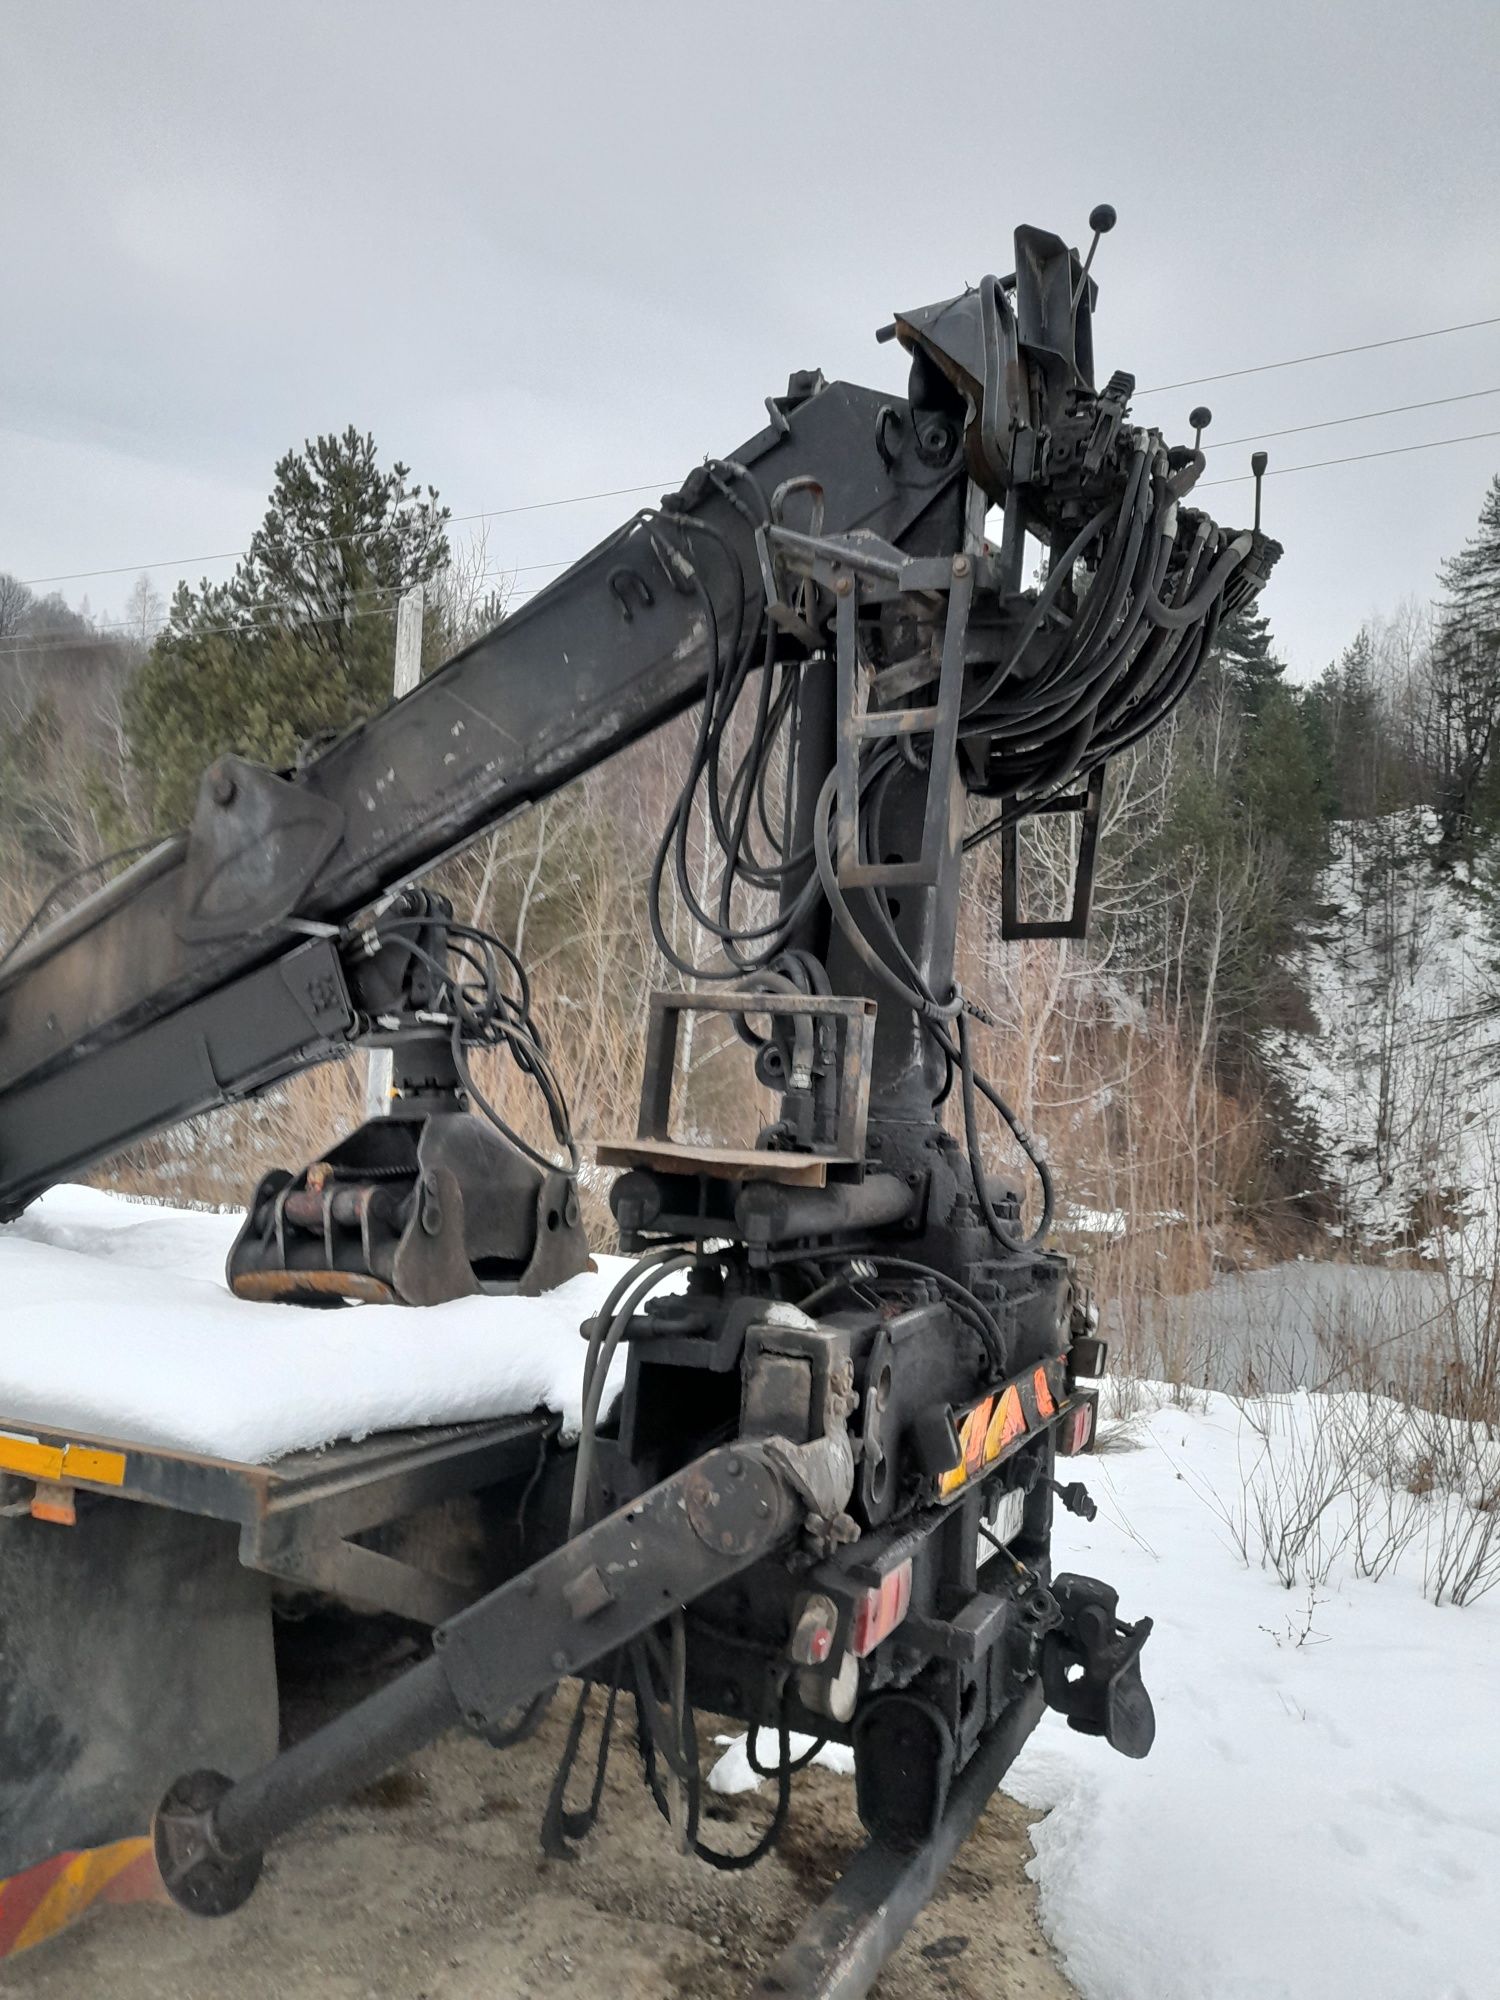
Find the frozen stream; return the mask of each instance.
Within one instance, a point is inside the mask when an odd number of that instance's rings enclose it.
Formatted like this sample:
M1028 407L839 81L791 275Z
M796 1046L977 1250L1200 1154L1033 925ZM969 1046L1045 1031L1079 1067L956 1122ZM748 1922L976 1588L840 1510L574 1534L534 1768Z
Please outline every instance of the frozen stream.
M1146 1309L1144 1330L1125 1343L1130 1372L1228 1392L1355 1386L1401 1378L1414 1362L1476 1351L1486 1335L1492 1305L1487 1280L1461 1282L1434 1272L1301 1261L1217 1278L1210 1288L1154 1302ZM1113 1339L1121 1339L1119 1308L1102 1303L1103 1330Z

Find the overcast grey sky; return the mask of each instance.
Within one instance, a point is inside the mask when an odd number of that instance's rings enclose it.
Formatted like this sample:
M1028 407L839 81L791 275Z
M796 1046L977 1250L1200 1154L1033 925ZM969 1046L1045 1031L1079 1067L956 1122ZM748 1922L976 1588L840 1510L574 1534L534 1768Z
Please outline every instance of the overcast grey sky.
M717 6L592 0L429 4L5 0L0 13L0 566L29 579L123 564L129 573L61 583L70 600L117 616L138 565L241 547L261 514L274 458L309 434L355 422L464 513L679 477L704 452L725 453L759 427L762 398L799 366L901 387L903 358L871 337L889 315L1011 266L1011 229L1026 220L1085 241L1089 207L1110 200L1121 220L1099 253L1098 373L1125 366L1146 386L1500 314L1500 5L1493 0L1027 6L936 0ZM1264 604L1298 673L1318 668L1371 612L1430 589L1438 561L1468 533L1500 453L1500 437L1269 480L1264 522L1289 548ZM1207 399L1216 417L1207 442L1500 387L1500 325L1141 400L1137 413L1182 435L1189 406ZM1500 428L1499 394L1267 443L1276 467ZM492 564L536 565L578 554L634 503L616 500L494 520L487 544ZM228 567L193 561L152 570L159 589ZM1213 489L1220 515L1248 518L1249 484ZM1209 478L1246 471L1248 443L1211 456Z

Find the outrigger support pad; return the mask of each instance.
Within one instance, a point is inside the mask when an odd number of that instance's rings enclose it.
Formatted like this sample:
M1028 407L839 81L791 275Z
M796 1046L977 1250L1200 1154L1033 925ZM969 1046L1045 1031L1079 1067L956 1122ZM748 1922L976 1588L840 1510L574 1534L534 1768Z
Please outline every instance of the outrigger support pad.
M234 1782L219 1772L201 1769L176 1779L158 1808L153 1825L155 1860L163 1882L174 1901L193 1914L209 1917L229 1914L247 1901L259 1880L263 1858L259 1850L240 1855L223 1853L214 1836L213 1810Z

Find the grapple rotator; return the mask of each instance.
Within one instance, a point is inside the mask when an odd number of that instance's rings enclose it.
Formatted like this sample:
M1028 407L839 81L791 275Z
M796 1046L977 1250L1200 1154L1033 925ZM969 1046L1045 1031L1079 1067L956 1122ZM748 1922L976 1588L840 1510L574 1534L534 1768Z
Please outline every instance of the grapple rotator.
M243 1299L334 1306L347 1301L425 1306L472 1294L536 1296L591 1267L574 1175L538 1154L498 1119L479 1115L466 1047L509 1025L505 995L487 990L465 1007L456 956L469 942L452 934L452 908L441 895L410 889L358 933L343 956L351 993L368 1023L365 1045L393 1049L393 1088L388 1110L345 1136L297 1174L278 1168L261 1178L227 1263L231 1289ZM524 987L510 1002L549 1087L550 1081Z

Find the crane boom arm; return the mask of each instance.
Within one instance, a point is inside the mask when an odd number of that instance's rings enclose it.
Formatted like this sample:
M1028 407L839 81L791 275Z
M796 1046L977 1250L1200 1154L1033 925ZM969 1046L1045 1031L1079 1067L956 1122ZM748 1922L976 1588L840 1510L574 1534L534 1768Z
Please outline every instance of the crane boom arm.
M936 468L917 454L906 406L873 391L809 375L769 406L773 421L723 464L740 470L696 473L674 502L724 558L691 570L669 520L640 518L608 538L522 608L400 699L285 777L224 757L204 775L193 823L54 926L0 974L0 1218L16 1212L45 1187L155 1130L251 1092L344 1049L358 1032L358 1010L332 943L304 936L308 925L340 926L379 897L669 720L700 697L727 632L761 619L760 570L750 509L736 505L735 485L749 475L768 496L789 482L815 482L826 530L864 529L904 544L963 479L959 458Z

